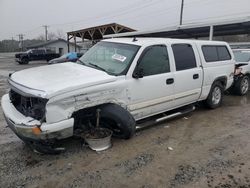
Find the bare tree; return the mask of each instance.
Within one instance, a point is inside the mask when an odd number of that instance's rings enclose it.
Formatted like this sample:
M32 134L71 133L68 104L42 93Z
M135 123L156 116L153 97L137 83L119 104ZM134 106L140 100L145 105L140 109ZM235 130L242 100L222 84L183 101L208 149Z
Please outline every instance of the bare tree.
M45 41L45 38L43 34L41 34L37 37L35 38L38 40Z
M48 40L54 40L58 39L55 33L51 32L49 32L48 35Z
M57 37L62 39L66 39L66 34L62 31L64 30L57 30L56 35Z

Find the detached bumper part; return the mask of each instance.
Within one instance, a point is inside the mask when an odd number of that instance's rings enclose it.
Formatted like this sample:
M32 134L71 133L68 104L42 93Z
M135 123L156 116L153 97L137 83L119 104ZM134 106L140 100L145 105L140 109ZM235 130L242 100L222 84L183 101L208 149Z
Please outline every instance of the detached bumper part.
M15 108L12 104L9 98L9 94L5 94L2 98L1 102L5 118L8 125L17 136L21 139L25 141L37 141L55 139L62 139L73 136L73 129L74 119L72 118L62 121L50 124L44 123L41 124L40 122L30 117L26 117L18 111Z

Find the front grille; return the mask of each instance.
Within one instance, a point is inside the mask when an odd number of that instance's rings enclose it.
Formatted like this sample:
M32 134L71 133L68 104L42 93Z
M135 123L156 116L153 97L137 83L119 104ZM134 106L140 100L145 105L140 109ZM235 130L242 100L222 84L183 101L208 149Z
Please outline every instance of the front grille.
M48 100L46 99L35 97L30 97L24 96L18 93L13 90L10 90L9 96L12 103L18 111L24 115L24 116L28 116L33 118L37 120L41 120L45 118L45 107Z

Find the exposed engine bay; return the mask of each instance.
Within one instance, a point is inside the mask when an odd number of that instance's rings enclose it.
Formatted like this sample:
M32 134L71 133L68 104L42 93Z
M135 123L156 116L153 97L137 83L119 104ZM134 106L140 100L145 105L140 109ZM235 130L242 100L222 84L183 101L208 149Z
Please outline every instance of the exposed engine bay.
M30 97L24 96L20 94L13 90L10 90L9 95L12 103L18 111L24 115L25 116L31 117L37 120L44 120L45 118L45 107L48 100L46 99L35 97Z

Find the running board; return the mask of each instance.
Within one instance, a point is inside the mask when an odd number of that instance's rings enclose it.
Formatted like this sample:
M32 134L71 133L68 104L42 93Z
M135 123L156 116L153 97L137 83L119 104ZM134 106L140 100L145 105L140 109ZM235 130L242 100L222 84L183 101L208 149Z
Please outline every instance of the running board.
M142 130L152 126L160 122L171 119L176 117L181 116L185 114L187 114L195 110L195 106L190 106L192 107L185 108L185 109L178 112L173 113L168 115L163 115L163 117L157 118L153 120L150 120L144 123L137 124L136 129L137 130Z

